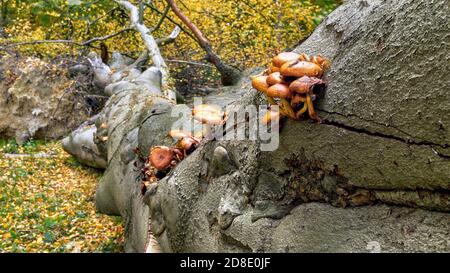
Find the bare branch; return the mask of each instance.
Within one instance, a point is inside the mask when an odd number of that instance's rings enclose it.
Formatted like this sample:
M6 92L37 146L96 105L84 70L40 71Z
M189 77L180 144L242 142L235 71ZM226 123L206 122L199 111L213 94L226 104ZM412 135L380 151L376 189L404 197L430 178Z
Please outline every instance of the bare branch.
M85 46L97 41L103 41L111 38L121 34L128 31L132 30L132 28L128 27L123 29L118 31L118 32L101 37L99 37L93 38L89 40L82 43L81 45Z
M171 18L170 16L166 15L166 18L172 23L179 27L180 27L181 31L183 31L183 32L194 40L196 40L196 38L188 31L181 25ZM157 8L152 5L148 3L145 4L152 10L161 15L163 15L163 12L159 11Z
M82 46L82 43L71 40L36 40L34 41L22 42L10 44L5 44L7 45L2 46L2 50L4 48L10 48L25 45L45 44L54 43L64 43L73 44L78 46ZM98 46L97 48L99 48Z
M177 16L193 33L197 40L203 48L209 46L209 42L205 36L203 34L191 20L181 11L177 5L174 0L166 0L167 2L171 7L173 11Z
M227 85L231 85L236 84L239 80L241 76L240 71L233 67L223 62L217 54L213 50L208 40L196 25L181 11L177 5L174 0L165 0L170 5L172 10L177 16L193 33L198 43L206 52L208 57L208 61L215 65L215 66L220 73L222 78L222 84Z
M178 36L181 30L180 29L178 26L176 26L170 35L164 38L160 38L156 40L157 44L162 46L163 45L170 43L172 43Z
M214 68L214 66L208 64L196 62L190 61L179 60L167 59L166 61L168 62L179 63L193 65L209 67Z
M152 32L157 31L160 27L167 16L169 9L170 11L170 7L171 6L167 5L164 10L159 21L156 26L152 29Z
M138 22L141 24L145 23L144 22L144 2L143 4L142 0L139 0L138 4L139 10L139 18Z
M136 31L140 33L142 39L147 49L148 49L150 58L152 59L153 65L159 69L162 75L162 92L167 98L171 100L176 101L175 92L169 90L168 81L169 77L168 72L168 68L162 56L157 43L150 31L144 24L139 24L139 11L137 7L132 4L128 1L119 0L115 0L116 4L117 3L129 11L130 15L130 19L131 25Z
M108 11L103 15L98 17L95 19L91 21L88 21L87 31L89 31L89 30L92 25L105 18L111 13L118 9L118 7L115 7L113 8Z

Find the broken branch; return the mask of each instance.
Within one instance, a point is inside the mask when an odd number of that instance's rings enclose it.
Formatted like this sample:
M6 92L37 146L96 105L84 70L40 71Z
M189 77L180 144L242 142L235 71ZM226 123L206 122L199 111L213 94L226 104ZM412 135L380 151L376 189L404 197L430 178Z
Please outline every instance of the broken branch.
M201 47L206 51L208 57L208 61L212 63L217 69L220 73L222 78L222 84L227 85L234 85L240 80L241 74L239 70L223 62L217 54L213 50L208 40L196 25L181 11L177 5L174 0L166 0L170 6L172 10L177 16L192 32L196 38L196 40Z
M156 40L157 44L162 46L163 45L173 42L178 36L180 32L180 28L177 26L176 26L169 36L168 36L164 38L160 38Z
M162 75L162 92L169 100L176 101L175 92L169 90L168 81L169 77L168 72L168 68L163 58L159 49L158 44L154 37L150 33L152 32L143 24L139 23L139 11L137 7L132 4L128 1L115 0L117 1L114 1L129 11L130 15L129 16L132 27L138 32L139 32L144 43L149 52L149 55L152 60L154 66L156 66L160 71Z
M170 6L168 5L167 5L164 10L162 15L161 16L161 17L157 24L152 30L152 32L153 32L159 29L163 22L166 18L169 10L170 10Z

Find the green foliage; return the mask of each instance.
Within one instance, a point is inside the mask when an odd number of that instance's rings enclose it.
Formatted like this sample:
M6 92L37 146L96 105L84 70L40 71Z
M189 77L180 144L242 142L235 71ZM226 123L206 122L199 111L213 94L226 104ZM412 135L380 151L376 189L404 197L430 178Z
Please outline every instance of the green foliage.
M15 140L11 139L10 140L4 139L0 139L0 152L7 153L18 153L19 147Z
M44 143L44 141L31 139L26 142L22 145L17 144L17 142L13 139L0 139L0 152L4 153L15 154L21 153L28 154L39 152L41 147Z

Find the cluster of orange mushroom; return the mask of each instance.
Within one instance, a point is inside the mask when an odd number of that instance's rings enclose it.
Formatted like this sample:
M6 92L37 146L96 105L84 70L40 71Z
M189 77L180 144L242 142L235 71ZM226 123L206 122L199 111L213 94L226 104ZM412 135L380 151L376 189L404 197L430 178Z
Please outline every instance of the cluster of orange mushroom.
M326 86L322 78L324 71L330 67L330 62L321 56L309 56L305 54L299 54L292 52L284 52L275 56L268 68L260 74L252 77L252 86L265 95L270 105L279 105L280 112L270 109L264 117L263 122L267 124L272 120L281 116L285 116L298 121L307 111L310 118L317 122L321 121L314 109L313 102L317 97L315 91Z
M189 154L195 150L201 141L201 138L193 136L190 133L179 130L171 130L168 135L173 138L178 140L173 147L165 146L154 146L150 148L149 155L145 162L143 170L144 175L141 189L143 194L145 193L148 186L152 183L156 182L166 174L169 170L175 166Z
M156 182L188 155L192 153L199 145L205 134L205 130L193 135L189 132L178 130L171 130L167 135L177 140L175 145L171 147L167 146L154 146L150 148L149 155L145 162L143 170L144 176L142 186L142 193L144 194L149 184ZM203 104L199 105L196 105L192 111L193 118L197 121L207 125L222 125L226 120L227 114L220 109L220 107L210 105Z

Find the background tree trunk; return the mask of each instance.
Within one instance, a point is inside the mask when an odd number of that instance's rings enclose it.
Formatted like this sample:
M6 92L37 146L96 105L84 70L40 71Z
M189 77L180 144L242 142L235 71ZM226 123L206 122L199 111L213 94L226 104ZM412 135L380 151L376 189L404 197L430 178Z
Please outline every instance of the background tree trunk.
M155 95L141 93L138 86L132 90L126 86L117 86L116 95L104 109L102 121L111 124L106 131L97 125L97 136L107 136L108 141L99 146L107 156L108 166L96 196L97 207L102 212L122 215L126 224L127 251L145 251L149 215L153 232L164 251L183 252L233 251L254 252L266 251L289 252L329 251L362 252L380 248L384 251L450 251L448 243L450 224L450 120L449 66L444 65L450 53L449 1L403 0L394 1L355 0L347 2L331 14L296 51L322 55L332 60L332 67L325 76L329 87L317 102L318 113L325 122L319 124L303 121L286 121L280 133L280 148L272 152L260 151L260 142L213 140L203 144L142 197L139 188L139 169L132 166L138 161L132 150L137 146L145 156L151 146L172 143L165 135L175 119L169 116L173 105ZM210 96L207 101L239 108L249 104L265 104L264 99L255 91L251 91L250 81L246 80L236 86L221 89L221 95Z

